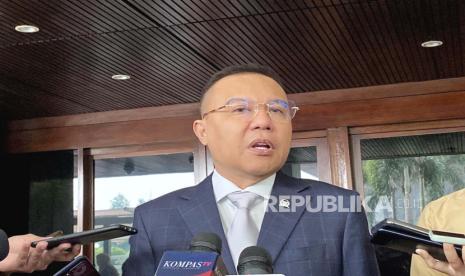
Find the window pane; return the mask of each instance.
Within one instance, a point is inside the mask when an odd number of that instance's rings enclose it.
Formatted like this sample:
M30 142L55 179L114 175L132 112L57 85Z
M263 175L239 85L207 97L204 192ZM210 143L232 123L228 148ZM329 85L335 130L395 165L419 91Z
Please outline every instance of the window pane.
M388 217L394 218L415 224L423 207L431 201L465 187L465 133L438 134L361 140L362 166L365 200L369 222L371 226Z
M1 221L0 227L10 236L31 233L44 236L61 229L65 233L73 233L73 163L74 155L73 150L60 151L20 154L0 155L1 173L2 177L3 191L0 195ZM36 275L52 275L64 266L64 263L55 262L48 266L47 270L40 273L36 271Z
M310 146L308 147L297 147L291 148L288 158L282 170L287 175L299 178L319 180L317 165L317 150L316 146Z
M114 224L132 225L134 207L175 190L195 185L193 159L192 153L181 153L165 155L107 159L95 161L95 227L97 228ZM129 254L128 236L108 241L103 241L95 244L96 266L102 266L102 260L108 256L113 266L121 273L121 266ZM105 254L107 256L96 257L101 254Z
M23 165L28 167L24 172L28 174L29 182L29 232L39 235L47 235L57 230L61 230L65 233L72 233L74 221L73 218L73 187L74 165L74 156L73 151L58 151L54 152L38 153L23 155Z

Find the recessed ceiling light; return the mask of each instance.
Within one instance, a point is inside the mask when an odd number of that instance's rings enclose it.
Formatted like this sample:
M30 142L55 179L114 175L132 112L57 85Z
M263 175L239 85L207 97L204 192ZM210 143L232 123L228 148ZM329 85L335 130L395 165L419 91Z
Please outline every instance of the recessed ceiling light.
M125 80L130 79L130 76L129 75L121 74L115 74L117 75L113 75L112 78L112 79L119 80Z
M438 47L444 44L442 43L444 42L437 40L429 40L431 41L426 41L422 43L421 42L421 46L427 48Z
M39 28L35 26L31 25L17 25L15 28L16 31L23 33L34 33L39 31Z

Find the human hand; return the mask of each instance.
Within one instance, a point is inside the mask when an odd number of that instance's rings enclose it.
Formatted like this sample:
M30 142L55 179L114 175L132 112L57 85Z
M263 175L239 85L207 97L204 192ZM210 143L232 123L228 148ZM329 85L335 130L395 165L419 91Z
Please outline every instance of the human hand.
M0 264L0 271L7 272L25 272L29 273L38 270L45 270L49 264L55 261L69 261L79 254L81 247L80 245L76 245L72 246L70 243L61 244L53 249L47 250L47 241L40 241L35 248L30 247L31 242L44 239L45 238L31 234L23 235L13 236L8 239L10 248L9 254Z
M448 261L449 262L445 262L434 259L426 250L421 249L417 249L415 252L422 257L428 266L433 269L447 274L450 276L465 276L465 255L462 254L462 260L458 255L453 245L445 243L444 242L443 247L444 253ZM462 247L462 252L465 251L465 246Z

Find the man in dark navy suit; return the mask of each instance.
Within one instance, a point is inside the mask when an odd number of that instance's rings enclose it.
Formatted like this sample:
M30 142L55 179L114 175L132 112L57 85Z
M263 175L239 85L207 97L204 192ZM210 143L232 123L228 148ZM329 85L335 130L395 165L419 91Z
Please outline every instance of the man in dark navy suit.
M279 78L270 68L257 65L231 66L215 74L206 85L201 102L201 119L194 122L193 129L200 142L209 148L215 167L215 171L198 185L177 191L146 203L135 209L134 225L140 232L130 238L131 252L123 267L124 275L154 275L164 250L185 250L193 236L200 232L214 232L223 240L222 255L229 272L235 274L238 257L243 248L255 244L266 249L272 256L275 273L281 273L290 276L331 276L340 275L375 276L379 274L373 249L369 242L368 224L363 209L351 207L358 194L323 182L291 178L279 172L286 160L290 149L292 132L291 121L298 109L293 102L288 100ZM339 206L335 208L326 208L325 199L330 199L330 207Z

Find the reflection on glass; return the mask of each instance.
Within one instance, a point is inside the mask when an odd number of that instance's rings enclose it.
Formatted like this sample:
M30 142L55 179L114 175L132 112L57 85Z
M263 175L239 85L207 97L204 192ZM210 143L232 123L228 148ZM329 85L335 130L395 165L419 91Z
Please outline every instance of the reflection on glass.
M97 228L114 224L123 224L132 226L134 208L141 204L168 193L186 187L195 185L192 153L182 153L165 155L107 159L95 161L95 227ZM129 254L128 236L107 241L103 241L95 244L95 256L102 254L108 255L113 266L121 273L121 266Z
M307 147L297 147L291 148L288 158L285 164L282 169L283 173L298 178L318 180L317 161L317 150L315 146L311 146Z
M416 224L423 207L431 201L457 190L465 188L465 133L448 133L446 134L423 135L417 136L371 139L361 140L362 165L365 200L369 222L371 226L388 217L397 219Z
M72 150L68 151L62 151L50 152L27 154L22 156L23 160L24 173L28 173L29 189L29 232L39 235L46 235L61 229L65 233L73 233L73 188L72 184L74 168L74 155Z

